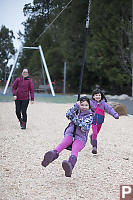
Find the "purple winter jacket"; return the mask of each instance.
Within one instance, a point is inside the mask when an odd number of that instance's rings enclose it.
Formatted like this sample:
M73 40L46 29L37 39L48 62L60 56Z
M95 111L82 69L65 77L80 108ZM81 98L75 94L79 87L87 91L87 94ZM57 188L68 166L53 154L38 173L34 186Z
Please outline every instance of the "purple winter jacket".
M99 102L98 102L94 100L90 100L91 109L93 110L95 114L93 118L93 124L95 125L102 124L104 122L104 118L105 116L104 111L105 111L109 114L113 116L113 117L117 119L118 117L119 119L119 116L117 112L107 103L106 103L104 99L102 100Z
M81 140L84 145L84 147L86 143L88 138L88 134L93 120L93 114L91 110L87 110L87 111L80 112L80 108L78 104L76 104L78 103L74 104L74 106L67 111L66 116L71 122L69 124L66 128L64 132L65 137L67 135L71 137L73 137L74 125L75 123L76 127L75 136L75 140Z
M14 82L12 88L12 92L13 96L17 96L17 100L29 100L29 93L30 91L31 101L34 101L34 89L32 80L28 77L23 78L22 76L20 77L18 77Z

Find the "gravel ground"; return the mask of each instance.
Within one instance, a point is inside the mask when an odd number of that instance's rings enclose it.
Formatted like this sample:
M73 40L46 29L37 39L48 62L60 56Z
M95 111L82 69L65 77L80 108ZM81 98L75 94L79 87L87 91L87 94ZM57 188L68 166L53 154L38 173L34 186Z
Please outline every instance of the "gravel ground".
M121 116L119 120L115 120L112 116L106 114L105 122L103 125L98 137L98 154L94 156L91 152L91 146L88 139L86 147L79 153L78 160L76 164L71 178L65 177L64 172L61 166L62 161L69 158L70 151L64 150L60 155L58 159L45 168L40 165L45 152L54 148L63 138L63 132L69 121L64 117L67 110L73 104L56 104L52 103L36 102L32 106L30 103L28 110L28 121L26 130L21 130L15 115L15 109L14 102L1 102L0 105L1 110L0 117L0 155L1 159L0 164L0 200L69 200L67 199L75 200L119 200L120 196L120 184L133 184L133 117L127 116Z

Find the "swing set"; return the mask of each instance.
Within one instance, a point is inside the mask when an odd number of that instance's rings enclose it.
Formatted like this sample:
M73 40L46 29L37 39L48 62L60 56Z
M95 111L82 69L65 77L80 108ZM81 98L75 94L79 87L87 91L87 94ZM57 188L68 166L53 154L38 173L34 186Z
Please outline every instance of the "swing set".
M42 67L43 69L46 73L49 84L51 91L52 95L55 96L54 88L53 87L50 76L48 70L47 66L43 52L41 45L37 46L39 47L24 47L20 48L18 52L15 60L14 65L13 65L8 78L3 94L6 94L7 89L11 79L13 73L17 63L20 52L21 54L22 49L38 50L39 50L41 58L42 63Z

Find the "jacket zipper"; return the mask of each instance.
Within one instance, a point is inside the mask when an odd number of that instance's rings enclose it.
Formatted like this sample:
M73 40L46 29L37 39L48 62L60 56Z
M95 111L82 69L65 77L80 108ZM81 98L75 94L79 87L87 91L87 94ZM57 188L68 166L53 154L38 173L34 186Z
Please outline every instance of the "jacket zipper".
M96 124L97 126L98 118L98 112L97 115ZM98 110L98 106L97 104L97 109L95 110Z

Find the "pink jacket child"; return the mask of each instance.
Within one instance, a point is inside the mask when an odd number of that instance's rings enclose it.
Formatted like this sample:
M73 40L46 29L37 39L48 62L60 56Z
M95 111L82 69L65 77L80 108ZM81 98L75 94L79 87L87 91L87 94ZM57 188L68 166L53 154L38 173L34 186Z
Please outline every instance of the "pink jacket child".
M65 172L65 176L67 177L71 177L72 171L77 161L78 154L85 146L88 138L88 134L93 120L93 114L91 110L90 109L90 102L88 98L88 97L85 96L80 98L80 101L79 101L71 108L67 111L66 116L70 121L69 125L67 127L64 132L64 137L60 144L55 148L52 150L45 153L44 158L41 164L42 164L43 167L46 167L52 162L59 157L59 154L70 145L72 144L72 148L71 155L68 160L64 160L62 163L62 167ZM73 136L74 126L76 126L75 135L74 141L73 139Z
M24 69L22 72L22 76L18 77L14 82L12 88L12 93L15 101L16 109L16 115L20 123L21 130L22 129L26 129L27 115L27 110L29 102L29 92L31 97L31 101L33 104L34 100L34 89L32 81L29 77L28 74L28 69Z
M92 152L93 154L97 154L97 136L101 128L102 124L104 121L105 115L104 111L105 111L109 114L113 116L115 119L119 119L119 116L117 112L108 104L107 105L107 101L103 93L100 89L97 89L93 91L92 95L92 99L90 101L91 108L94 112L94 114L92 126L92 130L93 132L91 136L90 134L90 140L93 147Z

